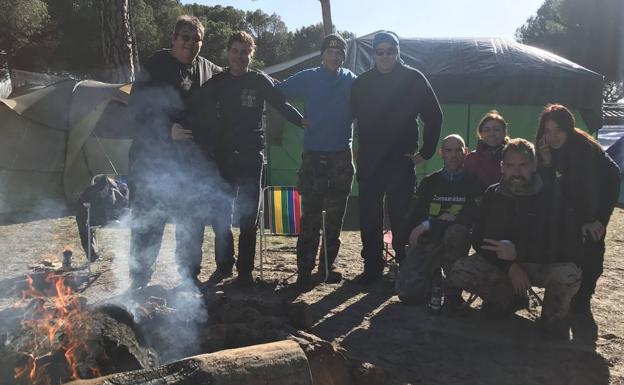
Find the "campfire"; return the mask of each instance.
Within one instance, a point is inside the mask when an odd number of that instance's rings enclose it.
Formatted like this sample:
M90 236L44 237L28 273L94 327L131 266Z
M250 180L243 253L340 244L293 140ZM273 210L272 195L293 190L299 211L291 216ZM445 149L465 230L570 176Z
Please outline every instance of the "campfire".
M29 276L25 281L22 297L14 307L0 311L0 339L4 339L4 344L0 344L0 384L58 385L70 382L75 385L160 383L170 385L193 383L251 384L268 383L275 385L339 385L376 384L380 374L365 364L347 359L346 352L303 330L310 327L308 307L304 302L287 302L266 296L250 297L244 293L230 298L212 288L201 292L183 286L173 289L153 285L138 291L124 293L100 303L86 305L86 300L77 293L76 276L78 272L57 271ZM207 318L187 309L192 302L199 303ZM189 345L185 345L183 334L190 330L195 331Z
M64 277L49 271L45 276L44 282L48 284L43 291L34 287L32 277L28 276L28 289L24 290L22 296L22 303L27 303L25 317L22 322L22 332L31 336L26 345L20 348L27 361L24 365L15 369L15 378L21 382L27 380L29 384L38 385L53 384L71 379L91 378L101 376L101 372L98 368L98 362L108 360L104 352L93 352L80 337L89 333L89 313L83 310L83 305L79 296L75 294L73 289L65 284ZM58 362L58 357L64 357L64 366Z

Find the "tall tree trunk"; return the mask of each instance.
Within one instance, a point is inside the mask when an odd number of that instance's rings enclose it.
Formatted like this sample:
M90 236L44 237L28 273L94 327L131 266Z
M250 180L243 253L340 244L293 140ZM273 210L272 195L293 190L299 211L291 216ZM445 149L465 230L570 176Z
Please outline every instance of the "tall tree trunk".
M122 83L134 81L136 68L138 63L136 63L136 47L131 26L128 0L100 0L100 18L103 60L105 65L105 80L114 83Z
M319 0L321 3L323 21L324 35L328 35L334 32L333 24L332 22L331 13L330 0Z

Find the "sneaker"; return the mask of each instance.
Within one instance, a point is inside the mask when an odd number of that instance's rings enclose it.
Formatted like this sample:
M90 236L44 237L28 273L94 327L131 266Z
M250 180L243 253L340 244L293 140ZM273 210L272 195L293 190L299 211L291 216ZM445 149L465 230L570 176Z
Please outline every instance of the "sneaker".
M322 279L326 281L328 283L337 283L341 282L342 278L342 274L339 269L335 266L331 266L329 269L329 273L326 280L325 279L326 273L325 268L323 265L319 265L317 270L317 274L322 277Z
M247 273L241 273L239 272L237 277L235 281L236 285L242 287L248 287L253 285L254 284L254 280L253 276L251 272Z
M310 291L313 288L312 277L310 272L300 272L298 275L295 285L299 291L304 292Z
M357 277L356 278L356 282L363 286L368 286L372 284L382 277L383 271L377 271L367 270L365 269L363 273L362 273Z

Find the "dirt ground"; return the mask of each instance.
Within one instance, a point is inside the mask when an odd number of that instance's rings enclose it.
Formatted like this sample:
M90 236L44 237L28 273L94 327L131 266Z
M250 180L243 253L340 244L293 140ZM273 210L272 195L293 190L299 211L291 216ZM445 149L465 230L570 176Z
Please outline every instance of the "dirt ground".
M339 284L320 283L310 292L300 295L288 286L296 280L295 237L268 236L268 249L262 282L249 289L240 289L227 280L220 285L227 295L278 296L289 300L302 299L309 303L314 323L312 333L347 349L351 357L373 363L386 371L391 384L624 384L624 325L622 321L624 297L624 260L624 210L616 209L609 226L604 274L600 281L593 305L593 317L572 319L573 340L567 343L542 341L535 324L539 309L519 312L508 320L487 320L478 309L479 303L475 302L470 313L466 317L432 316L423 307L403 305L395 295L388 276L365 291L351 280L362 271L359 232L344 231L338 263L346 278ZM59 258L65 245L74 249L74 264L85 264L73 216L11 225L0 226L0 253L3 266L0 273L0 283L32 271L30 266L46 258ZM127 258L129 247L129 229L123 228L98 229L98 235L102 258L93 264L94 280L83 294L92 302L107 298L127 289ZM173 226L168 226L152 283L172 287L177 285L179 278L175 270ZM207 229L204 247L205 254L201 279L205 281L214 270L212 232ZM16 300L0 293L0 310Z

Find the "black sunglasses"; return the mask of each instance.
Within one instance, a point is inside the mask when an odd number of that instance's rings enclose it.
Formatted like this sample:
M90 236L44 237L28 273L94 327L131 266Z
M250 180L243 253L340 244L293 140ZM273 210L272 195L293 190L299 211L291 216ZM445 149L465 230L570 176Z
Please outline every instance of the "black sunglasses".
M375 49L375 55L378 56L392 56L396 55L398 51L397 50L396 48L388 48L386 49Z

